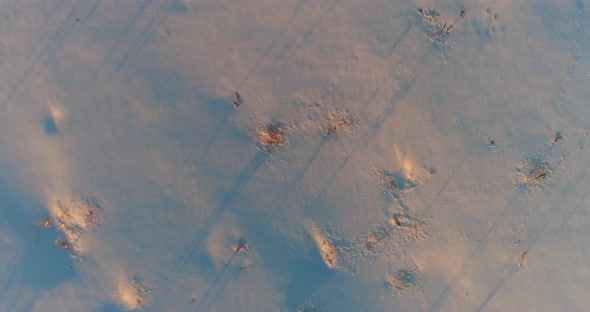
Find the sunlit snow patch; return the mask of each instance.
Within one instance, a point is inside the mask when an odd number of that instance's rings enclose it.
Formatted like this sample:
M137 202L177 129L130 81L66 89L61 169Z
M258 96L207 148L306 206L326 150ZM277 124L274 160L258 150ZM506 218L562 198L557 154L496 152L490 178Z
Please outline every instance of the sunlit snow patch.
M325 263L329 268L335 268L337 265L337 253L335 248L331 240L326 237L315 225L311 220L303 222L305 227L316 243L320 252L321 256Z
M66 249L70 249L76 255L80 255L84 250L83 245L80 241L81 235L86 232L91 225L96 224L98 211L101 207L99 203L92 199L80 198L81 199L58 200L50 208L50 214L58 229L65 238L56 240L56 244L61 248Z

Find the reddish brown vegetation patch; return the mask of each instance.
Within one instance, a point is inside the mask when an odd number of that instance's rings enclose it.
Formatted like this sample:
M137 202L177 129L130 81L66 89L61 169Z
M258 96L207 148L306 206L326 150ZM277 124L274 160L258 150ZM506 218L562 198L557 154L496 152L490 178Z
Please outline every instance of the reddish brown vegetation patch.
M284 143L285 137L285 131L283 126L279 124L271 124L266 126L263 130L261 130L259 134L261 143L265 146L270 147L274 146L278 146Z

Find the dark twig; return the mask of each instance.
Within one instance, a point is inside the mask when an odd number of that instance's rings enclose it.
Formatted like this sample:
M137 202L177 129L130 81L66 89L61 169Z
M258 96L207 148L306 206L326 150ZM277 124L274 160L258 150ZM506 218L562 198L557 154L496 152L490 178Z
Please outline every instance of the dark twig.
M239 107L243 102L243 100L240 94L236 91L234 97L233 103L235 107Z
M525 258L526 254L528 254L528 251L526 251L522 253L521 259L519 264L519 268L523 268L523 262Z
M459 14L451 24L450 22L450 24L446 22L443 24L441 28L434 37L433 39L437 41L441 39L444 34L450 32L450 31L460 19L464 18L468 10L466 6L464 5L463 5Z

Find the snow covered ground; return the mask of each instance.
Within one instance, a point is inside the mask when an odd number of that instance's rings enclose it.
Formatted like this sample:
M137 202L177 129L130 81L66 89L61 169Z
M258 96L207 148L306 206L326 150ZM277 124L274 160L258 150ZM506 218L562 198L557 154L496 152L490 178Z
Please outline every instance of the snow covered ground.
M0 15L0 311L585 311L590 304L590 209L589 143L590 115L590 2L583 0L472 1L432 0L255 0L1 0Z

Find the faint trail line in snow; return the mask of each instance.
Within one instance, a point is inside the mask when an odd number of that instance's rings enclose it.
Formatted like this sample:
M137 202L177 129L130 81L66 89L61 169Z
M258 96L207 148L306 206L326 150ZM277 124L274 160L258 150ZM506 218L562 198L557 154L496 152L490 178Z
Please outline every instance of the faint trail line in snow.
M53 49L53 51L59 51L64 42L68 39L70 35L74 30L77 25L84 25L88 19L92 16L102 1L103 0L96 0L90 9L86 12L83 8L82 11L78 12L78 8L84 6L82 5L90 2L86 1L78 1L77 5L73 7L57 29L52 37L44 44L40 43L38 46L46 45L46 49L37 57L41 57L49 48L48 46L53 42L58 42ZM31 57L37 49L35 47L27 57L28 60ZM62 40L56 40L60 33L64 33L63 34ZM65 30L65 29L68 24L70 24L69 29ZM35 60L34 63L35 63L39 60ZM46 35L43 35L41 39ZM84 15L80 18L78 17Z
M102 63L100 67L94 75L98 77L100 72L107 64L111 57L119 47L125 38L132 28L138 21L143 15L150 4L153 3L153 0L149 0L142 5L131 19L129 23L122 32L109 52L104 58Z
M57 27L52 36L46 42L44 38L50 34L48 33L44 33L44 29L50 21L45 24L41 32L41 37L33 43L37 43L31 50L29 54L28 53L26 57L25 64L34 55L35 55L38 48L43 48L47 49L51 42L56 40L60 33L63 33L65 28L67 24L73 24L74 20L75 14L78 9L83 3L85 1L77 1L76 3L62 21ZM43 49L41 53L44 54ZM60 5L58 4L56 7Z
M390 99L388 105L384 108L383 112L375 123L373 129L366 134L360 142L367 142L381 130L384 123L395 110L398 104L409 94L424 66L423 62L429 54L428 45L424 54L419 59L414 70L407 81L398 89ZM215 213L207 222L205 228L202 233L195 242L191 243L188 249L177 262L169 276L178 270L178 268L184 264L186 257L202 244L208 230L213 222L212 218L215 217L215 221L220 217L221 213ZM333 182L339 173L358 150L359 144L349 153L330 180L313 202L317 202ZM299 183L307 170L316 158L329 138L330 137L325 135L316 151L301 172L292 183L293 187L287 188L291 189ZM382 86L390 79L385 77L364 105L366 109L380 91ZM270 214L258 234L262 233L266 229L266 225L271 221L283 205L279 205ZM262 57L249 72L239 86L244 84L249 76L254 72L261 62L264 57ZM404 31L402 38L395 43L394 48L407 36L413 27ZM153 311L159 307L162 303L156 301L148 311ZM263 55L267 55L270 51L278 38L276 38ZM163 283L164 290L171 277L168 277ZM290 196L291 192L287 192L284 196L285 201ZM278 35L280 36L284 35L286 28ZM220 205L215 211L222 210ZM167 292L159 296L166 296ZM238 191L241 186L234 191ZM303 3L303 0L298 7Z
M47 43L44 49L35 57L30 65L26 67L22 77L8 94L7 98L0 104L0 111L4 110L18 92L24 83L29 77L32 71L40 60L51 50L57 51L68 38L75 28L78 23L86 21L94 12L102 0L97 0L94 4L88 11L80 22L76 22L73 18L79 5L85 1L80 1L70 12L62 24L62 26L58 29ZM69 20L71 26L60 36L65 25ZM52 43L54 44L52 49Z
M325 144L328 140L330 136L324 136L312 156L304 167L291 183L287 189L291 189L299 184L302 178L307 171L310 166L322 150ZM267 226L272 220L278 211L280 211L282 206L280 206L275 209L273 209L268 218L263 222L262 222L258 232L252 234L254 239L260 237L260 234L265 233L268 228ZM218 277L212 284L209 289L206 293L199 306L201 306L208 296L211 291L223 276L222 276L233 259L233 256L232 256L222 271L218 276ZM207 309L202 311L209 311L212 306L212 304L216 302L216 299L224 288L228 281L226 281L219 290L219 292L215 298L211 301L211 305ZM293 192L286 192L279 203L284 204ZM197 311L201 311L199 308Z
M532 234L532 238L525 250L530 251L537 243L541 235L545 230L550 221L554 219L555 214L560 210L559 208L563 206L564 200L573 190L580 181L587 177L587 171L581 171L576 178L569 183L564 189L560 197L555 200L552 204L553 208L547 216L548 217L542 218L544 224L536 231ZM497 292L514 273L520 269L516 264L516 258L521 257L520 251L518 254L507 261L498 275L498 277L494 286L491 291L477 310L479 312L483 311L486 305L493 299ZM587 194L580 200L578 204L573 206L573 208L567 210L564 214L566 217L570 215L585 203L585 202L590 196ZM577 187L584 189L587 193L587 184ZM565 222L562 223L562 227Z
M422 214L425 218L429 214L436 200L439 196L445 192L450 182L455 176L462 168L466 160L470 158L475 151L478 146L479 138L473 141L475 142L470 143L471 147L469 149L450 175L445 181L442 186L437 192L434 198L430 202L425 210ZM490 122L484 129L489 129L493 127L496 123L497 117L494 117ZM477 52L469 62L470 64L477 59L484 49L482 49ZM422 196L419 197L424 205L426 202ZM417 188L417 192L421 194L421 188Z
M241 189L252 177L269 156L268 152L260 150L256 153L254 157L236 178L234 183L212 214L207 220L200 231L195 240L189 243L172 267L166 278L162 282L159 288L164 292L157 295L153 305L146 311L155 311L162 304L162 300L166 298L169 290L168 284L174 280L181 267L185 265L189 257L196 249L200 247L207 236L212 225L218 222L223 213L239 193Z
M253 72L257 69L260 64L268 55L278 40L283 37L291 25L292 22L299 12L302 7L306 2L306 0L301 0L294 9L292 13L279 33L273 39L268 47L262 55L245 76L236 88L236 91L240 91L245 82L247 81Z
M322 150L324 146L329 139L329 136L323 136L319 146L315 150L315 151L304 167L291 183L291 186L286 189L291 189L300 183L303 176ZM210 294L215 285L222 279L224 273L227 269L234 257L232 256L216 280L212 283L201 302L199 306L200 307ZM266 226L274 217L281 207L278 207L273 210L267 219L263 222L259 232L254 233L253 237L259 237L259 235L267 230ZM285 203L292 193L293 192L286 192L279 203ZM193 250L201 244L206 235L203 233L192 249ZM217 296L221 293L227 283L227 282L223 283L221 288L219 288ZM211 306L202 311L209 311L212 306L215 302L217 297L211 301ZM211 226L213 222L207 222L207 229ZM215 221L221 216L219 214ZM147 311L153 311L154 308ZM201 312L201 309L197 310Z
M405 99L405 97L409 94L413 87L417 78L422 70L422 66L420 64L417 69L415 69L410 78L393 96L381 114L379 114L380 118L373 124L373 130L369 132L359 140L359 142L347 156L333 175L327 184L318 195L314 201L319 200L327 189L333 182L336 177L358 150L360 144L366 144L380 132L384 123L395 110L398 104ZM428 53L426 53L422 58L420 63L425 59Z
M519 198L522 194L520 190L517 188L514 196L503 210L492 226L468 256L468 259L457 275L453 278L448 286L444 289L442 293L429 309L428 311L438 311L442 306L454 288L472 266L476 260L481 250L487 245L487 241L502 223L502 221L508 217L513 209L513 205ZM545 155L551 150L553 146L548 146L543 153ZM565 161L561 160L556 167L560 166Z
M415 25L415 23L411 22L410 21L407 27L402 33L399 39L393 44L389 50L389 55L393 54L393 53L397 48L404 40L406 37L414 27Z
M197 164L201 164L204 163L208 156L211 148L213 144L222 133L225 127L231 116L231 111L224 115L224 117L218 125L213 133L214 133L208 141L206 145L206 149L202 155L198 158ZM304 37L304 38L297 46L293 51L293 53L302 47L305 42L313 31L320 23L321 18L317 23L314 24ZM271 65L272 67L281 58L283 53L288 45L287 43L284 48L280 55L275 58ZM249 75L254 72L261 62L264 57L261 57L255 65L250 71ZM265 53L268 54L272 47L272 45L280 38L276 38L267 49ZM282 59L289 59L294 54L292 54ZM286 28L284 32L278 36L284 36L287 29ZM301 1L299 6L294 9L298 11L301 5ZM290 19L292 19L295 12L291 15ZM242 85L245 81L243 79Z
M294 178L287 189L291 190L298 186L310 166L315 160L319 154L323 149L329 137L328 136L324 136L318 147L315 150L315 151L302 170L300 170L298 175ZM279 203L275 209L271 209L269 215L264 222L262 222L258 232L252 234L254 238L260 237L260 235L266 233L266 230L268 230L268 224L273 220L276 215L283 207L292 194L293 193L289 191L284 193Z
M239 86L241 86L246 82L248 78L260 65L265 57L266 58L278 40L285 35L286 32L305 1L306 0L300 1L300 2L291 15L284 28L271 43L261 58L257 62L242 81ZM218 220L221 215L222 211L218 208L219 213L214 215L215 219L210 218L198 239L190 245L189 250L181 258L185 258L197 248L201 245L211 225ZM324 137L320 145L310 160L302 171L295 180L297 185L301 178L322 149L328 137ZM204 303L209 294L222 277L227 267L220 273L220 274L216 281L213 282L205 296L202 300L200 306ZM296 47L295 51L303 46L303 44L319 23L319 21L313 25L304 38ZM215 140L221 131L216 131L209 141L208 145L210 146ZM271 65L274 65L282 56L286 48L286 44L282 52L274 60ZM209 148L200 158L199 164L206 159ZM148 311L152 311L157 308L155 303L152 309L151 307ZM183 265L184 260L181 260L176 266ZM225 122L229 119L230 114L226 114ZM226 206L229 202L219 206L219 207ZM289 195L288 193L284 196L285 200ZM215 298L211 303L211 305L215 302ZM236 193L240 190L236 188ZM221 285L225 288L225 283ZM223 288L220 288L219 292L221 292Z
M470 158L475 151L478 146L479 140L476 140L470 144L471 146L464 156L453 170L447 179L443 183L439 190L436 193L434 197L430 201L423 213L422 212L423 217L427 217L431 210L438 197L445 192L450 182L462 168L466 160ZM495 118L494 120L487 128L491 128L495 122ZM422 203L426 203L421 195L418 197L422 199ZM420 192L420 188L416 191Z
M429 311L435 311L439 310L442 305L445 301L450 293L454 288L459 281L464 275L471 267L480 251L485 247L488 239L491 235L498 227L505 218L513 208L516 202L519 197L519 192L515 192L514 196L512 198L509 202L507 206L503 209L499 216L485 235L471 252L465 265L461 269L457 275L452 279L451 283L447 286L443 292L430 308Z
M484 238L484 241L480 242L475 248L474 252L470 253L470 259L455 278L454 278L434 304L429 311L438 311L442 306L460 279L461 279L473 262L478 252L484 247L481 243L485 243L492 232L497 227L494 225ZM496 293L500 286L504 284L506 279L514 272L509 269L512 263L510 259L501 271L501 276L490 294L489 294L487 299L483 302L478 311L482 311L483 309ZM466 154L464 158L453 172L448 180L444 184L432 201L425 213L428 213L431 209L435 199L446 189L447 185L451 179L462 166L464 162L472 152L474 150L475 144ZM561 79L559 84L562 85L564 80L566 80L574 66L570 66L566 72L566 75ZM545 149L543 154L547 154L553 146L547 146ZM554 104L556 99L560 96L558 91L552 102ZM495 122L495 121L487 128L491 128ZM563 159L562 159L558 165L563 164ZM571 214L576 210L572 210ZM548 224L546 223L543 229Z
M27 55L25 59L25 63L27 63L31 56L34 55L37 48L47 44L47 43L43 44L45 37L50 34L44 31L48 28L48 24L50 24L53 17L55 13L63 10L58 10L64 1L65 0L60 0L53 8L50 12L46 22L40 29L38 33L32 37L37 37L32 44L35 43L31 50ZM62 26L58 27L58 31L63 27L71 13L67 15L65 20L63 20L61 24Z
M289 60L306 42L311 36L314 32L318 25L320 25L324 18L322 17L316 20L305 34L302 39L291 52L288 56L284 57ZM288 41L283 47L283 48L279 54L272 62L268 67L273 67L278 60L282 58L284 53L288 50L290 44ZM326 8L323 12L331 12L333 8L337 3L336 1L327 1ZM350 63L348 63L344 71L345 73L349 67ZM341 74L337 77L342 78L344 74ZM335 86L332 82L331 87ZM332 88L327 92L330 93ZM322 100L325 99L323 95ZM247 75L249 75L253 72L251 72ZM253 71L256 67L251 70Z
M235 194L228 200L224 200L218 207L211 218L210 217L197 240L190 244L187 251L183 254L169 275L171 275L179 269L184 263L189 255L200 246L207 235L212 224L218 221L226 207L237 194L244 183L235 184L229 194ZM272 50L278 40L284 36L306 1L307 0L301 0L292 13L282 30L274 39L261 57L250 70L240 83L237 89L238 91L243 86L248 79L256 70ZM324 138L316 152L305 168L305 172L315 158L319 153L328 138ZM296 50L300 48L320 22L313 24L302 42L299 43ZM255 170L249 175L248 180L253 175L260 165L265 161L268 154L265 153L262 162L256 164ZM207 297L209 292L223 276L226 267L217 279L212 285L206 295ZM161 303L155 302L153 306L147 311L153 311L158 308ZM217 131L208 142L210 146L218 135ZM281 58L283 53L281 52L274 60L271 64L275 64ZM200 159L202 162L208 154L208 150ZM164 282L164 288L167 284L167 282L171 278L167 278ZM225 122L229 119L229 114L226 115ZM206 298L202 298L202 305ZM299 178L303 176L303 173L300 173ZM164 298L168 294L163 294Z
M416 79L418 70L422 68L422 63L429 54L427 50L417 64L417 68L413 73L410 79L393 96L390 101L390 106L384 110L387 114L391 114L396 103L404 98L408 94ZM330 137L330 135L325 135L320 144L304 167L291 183L291 185L286 189L291 190L298 186L308 169L317 157ZM292 194L292 192L286 192L279 203L276 208L272 209L267 219L262 224L259 231L252 236L259 237L268 230L268 224L273 220L276 215L283 207ZM338 174L346 165L356 151L358 144L345 158L343 162L336 171L328 183L319 194L308 207L312 207L321 198L323 194L332 183ZM368 109L369 105L379 93L382 86L390 79L385 77L374 91L369 98L363 105L364 109ZM384 115L376 124L380 126L369 134L364 137L364 141L366 141L379 132L383 122L387 119ZM402 37L396 42L390 52L393 52L396 47L408 36L409 30L413 28L411 26L402 33ZM332 83L327 93L323 95L324 98L328 97L336 84L343 80L342 74L336 83Z
M8 283L7 280L12 279L16 279L17 275L16 274L17 272L11 269L15 268L20 262L22 257L22 253L17 253L10 262L11 264L6 271L0 278L0 290L2 290L0 293L0 302L5 302L6 295L8 294L8 291L5 291L6 288L13 288L9 286L11 285L18 285L18 283Z
M319 154L323 149L325 145L329 140L329 136L324 136L321 141L319 145L315 150L303 169L299 171L299 174L295 177L287 188L288 190L292 190L298 185L305 174L311 165L315 160ZM277 212L281 210L283 204L288 200L292 193L288 191L284 193L281 199L277 208L273 209L266 220L262 222L260 228L260 232L254 233L254 237L256 237L267 229L266 225L272 221Z
M131 46L116 65L108 77L106 81L113 81L114 77L127 63L132 57L136 56L151 39L156 32L156 29L163 23L164 23L169 14L171 14L171 10L168 9L173 0L165 0L144 28L137 37L138 39Z
M577 69L577 65L582 57L584 56L584 45L579 42L584 42L584 37L587 19L585 15L587 11L585 11L582 2L582 6L579 6L579 14L577 17L579 26L575 31L574 39L575 45L573 49L572 56L573 60L571 64L566 70L561 78L556 84L559 90L564 90L567 85L566 79L572 81L572 73ZM560 92L556 92L556 95L552 98L550 102L557 110L564 114L563 109L563 105L558 105L557 103L560 96ZM559 107L555 107L556 105Z
M74 22L75 24L73 25L81 24L79 25L84 25L88 19L92 16L99 6L102 1L103 0L97 0L86 14L81 14L79 15L84 15L79 21L75 20ZM58 44L54 50L56 51L60 50L62 45L66 40L65 39L60 41L59 40ZM70 32L70 33L74 30L75 26L74 26Z
M372 131L367 134L361 142L365 142L376 135L381 129L384 123L395 109L398 103L404 99L410 92L423 66L423 62L429 54L427 50L417 63L417 67L413 72L409 80L393 95L380 118L376 121L375 126ZM181 257L173 269L169 276L176 272L180 266L184 264L188 255L199 246L201 245L213 221L217 221L221 215L221 212L214 214L207 222L202 234L198 238ZM292 185L295 186L299 183L307 170L316 158L330 136L325 136L316 151L301 172L295 179ZM339 167L328 183L316 198L314 203L320 199L339 173L346 165L358 148L358 144L347 156L344 161ZM261 228L261 232L255 234L255 236L265 231L267 225L274 217L282 205L273 210ZM389 78L384 78L379 87L371 96L364 107L368 106L379 92L380 88ZM248 77L252 74L262 61L263 57L257 62L244 79L240 85L244 84ZM153 311L158 308L161 303L156 301L148 311ZM277 39L275 39L267 50L264 55L269 53ZM222 276L221 274L215 282L210 287L207 296L211 290ZM162 288L166 289L170 276L164 282ZM290 196L291 192L287 192L284 196L284 202ZM410 30L405 30L403 40ZM286 29L281 32L281 36L285 33ZM204 302L205 298L201 301L201 305ZM167 292L160 296L166 296ZM217 211L223 210L218 207ZM396 45L402 40L400 38ZM215 220L211 219L215 216ZM234 191L239 191L239 188Z
M571 218L581 207L586 207L582 204L576 205L575 208L569 211L570 212L564 215L564 219L559 228L556 230L555 235L548 243L548 244L552 242L555 237L562 232L567 224ZM582 201L582 203L589 197L587 195Z
M318 19L313 23L309 30L305 33L302 39L291 52L288 56L284 57L289 60L295 53L297 51L304 45L314 32L318 25L320 25L323 20L322 18ZM274 66L274 65L278 60L283 58L283 54L289 50L290 45L288 41L283 47L281 52L273 61L270 65L270 67ZM333 8L336 4L336 0L331 2L329 0L327 5L325 6L329 7L323 11L326 12L331 12Z
M233 260L239 252L237 251L232 254L232 255L222 270L217 276L217 278L211 284L209 288L208 288L198 306L196 311L209 311L225 288L227 284L233 276L237 276L240 272L239 270L233 274L225 274L231 264ZM204 306L207 301L208 304ZM210 298L212 300L206 300ZM216 286L219 284L219 287Z
M221 121L218 122L216 127L211 136L204 147L204 150L202 154L196 162L197 168L203 165L206 161L209 155L210 151L214 144L221 135L226 127L233 112L229 111L224 114ZM190 156L189 161L190 163Z
M399 89L390 100L390 104L384 110L383 117L379 120L377 124L381 124L386 121L388 115L392 113L396 104L407 96L414 84L420 69L416 69L411 77L402 88ZM335 179L341 171L353 157L361 143L358 143L352 151L348 153L344 160L336 170L327 183L308 206L308 210L315 206L317 202L321 199L327 190L333 183ZM259 232L254 233L254 237L259 237L268 229L268 225L276 215L278 211L280 211L284 204L292 193L293 192L287 192L284 196L280 205L271 211L268 218L262 224ZM322 141L319 147L301 172L296 178L293 183L293 186L287 189L293 189L301 180L303 176L311 164L315 160L330 136L325 136ZM366 134L359 142L368 142L371 138L375 137L375 134L380 131L381 127L373 128L373 131ZM370 98L367 104L372 100L377 92L377 90ZM428 53L425 53L422 60L426 57Z
M328 135L324 135L319 145L312 154L312 155L304 167L300 170L298 175L294 178L287 189L291 190L298 186L306 172L322 150L325 145L329 140L330 136ZM288 191L284 194L276 208L272 209L267 219L261 223L260 231L254 234L254 238L266 231L268 225L287 201L292 194L293 193ZM338 79L336 83L331 83L329 90L323 96L324 98L329 96L335 85L343 80L345 74L338 75ZM379 93L379 89L376 89L363 106L366 107L371 103L375 96ZM396 43L396 47L406 36L409 31L405 31L402 38L400 38ZM313 32L313 29L320 23L316 23L307 33L306 37ZM304 39L297 47L296 50L300 48L305 41ZM218 135L216 130L216 134L208 143L212 144L211 140ZM385 78L380 85L384 84L388 78ZM279 57L272 62L274 64ZM200 161L205 161L202 157ZM256 67L250 70L252 72ZM228 117L223 120L226 120L230 117ZM422 60L427 56L425 55ZM350 67L348 65L346 69Z
M367 133L359 142L367 142L377 134L380 130L382 125L388 117L394 110L397 103L402 100L408 95L416 80L420 68L422 68L420 64L419 68L414 71L411 78L394 94L390 101L390 104L386 107L381 115L382 117L375 123L379 127L374 128L372 132ZM319 193L309 206L312 207L318 202L340 172L346 165L356 152L361 143L359 143L347 155L336 171L332 176L326 185ZM321 143L305 166L296 177L288 189L293 189L298 185L310 166L315 160L325 144L329 140L330 136L328 135L323 137ZM267 226L281 209L293 192L287 192L283 197L281 203L274 209L270 212L269 217L265 220L258 233L254 236L258 236L266 231L268 227ZM380 90L376 89L363 107L367 107ZM421 59L419 64L425 59L428 54L426 52Z

